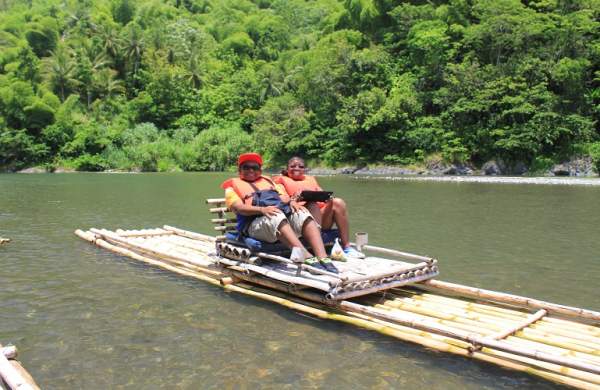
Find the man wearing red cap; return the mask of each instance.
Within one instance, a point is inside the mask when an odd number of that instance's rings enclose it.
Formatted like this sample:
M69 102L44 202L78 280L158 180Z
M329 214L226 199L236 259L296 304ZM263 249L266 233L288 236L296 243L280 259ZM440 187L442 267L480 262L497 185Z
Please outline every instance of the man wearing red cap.
M238 216L238 224L237 228L240 234L271 243L279 240L289 248L299 247L308 253L298 237L303 236L308 242L316 255L305 260L306 264L333 272L338 271L327 256L320 233L320 228L306 208L291 200L282 186L274 183L271 179L262 175L262 157L256 153L246 153L240 155L238 159L238 171L239 177L226 180L222 185L225 190L226 206Z

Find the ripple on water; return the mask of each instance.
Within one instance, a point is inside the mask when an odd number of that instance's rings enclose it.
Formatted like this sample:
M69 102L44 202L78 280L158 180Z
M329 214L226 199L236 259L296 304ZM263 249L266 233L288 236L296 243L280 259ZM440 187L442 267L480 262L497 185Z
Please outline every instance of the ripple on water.
M228 175L85 175L0 175L0 189L11 188L2 199L1 232L14 240L0 251L0 342L17 344L22 361L44 388L328 388L424 388L439 389L560 388L549 382L455 356L443 354L340 323L315 319L267 302L233 294L192 279L188 279L117 256L83 242L72 234L77 227L138 228L170 224L198 231L210 231L205 206L198 200L216 195L215 187ZM600 208L599 191L594 188L527 187L465 184L392 182L323 178L322 185L343 196L349 205L352 225L368 232L374 244L439 256L444 279L600 309L594 286L600 267L595 257L600 251L597 240L600 218L591 211Z

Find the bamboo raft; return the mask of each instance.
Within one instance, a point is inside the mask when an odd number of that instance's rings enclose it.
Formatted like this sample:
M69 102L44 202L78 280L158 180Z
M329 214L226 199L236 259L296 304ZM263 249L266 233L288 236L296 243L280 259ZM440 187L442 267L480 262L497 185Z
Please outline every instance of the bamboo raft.
M7 388L13 390L38 390L40 389L34 380L17 359L18 350L15 346L2 347L0 344L0 388Z
M317 289L286 282L252 271L251 263L231 260L216 255L216 248L224 239L168 226L155 229L110 231L102 229L78 230L74 233L85 240L118 254L183 275L221 286L226 289L276 303L320 318L335 320L373 330L401 340L415 343L434 349L484 361L510 369L529 373L559 383L582 389L600 389L600 312L559 305L529 298L454 284L433 279L372 293L351 299L334 299ZM368 252L373 250L418 261L421 256L366 245L361 248Z

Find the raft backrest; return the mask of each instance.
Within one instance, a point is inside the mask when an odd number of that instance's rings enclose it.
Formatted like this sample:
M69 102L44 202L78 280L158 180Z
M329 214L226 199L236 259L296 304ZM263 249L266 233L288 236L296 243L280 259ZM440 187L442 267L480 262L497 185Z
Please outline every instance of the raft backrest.
M210 221L215 225L213 229L218 232L217 241L225 241L225 233L236 231L236 224L237 220L235 216L225 205L225 198L214 198L205 200L209 207L209 212L216 218L211 218Z

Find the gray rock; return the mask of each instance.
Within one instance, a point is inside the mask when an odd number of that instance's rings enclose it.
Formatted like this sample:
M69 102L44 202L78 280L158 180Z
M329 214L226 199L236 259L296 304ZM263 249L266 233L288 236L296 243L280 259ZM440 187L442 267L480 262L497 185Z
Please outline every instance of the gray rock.
M570 176L570 170L568 164L557 164L552 167L551 172L554 176Z
M71 168L59 167L54 170L54 173L71 173L76 172L75 170Z
M452 172L451 165L447 163L440 159L434 159L432 160L431 160L426 163L427 173L431 175L453 174L451 173L444 173L451 170Z
M574 176L578 177L587 176L594 176L594 166L592 158L588 156L586 157L576 157L572 158L568 161L565 161L559 164L554 165L549 171L550 175L555 176Z
M448 167L444 169L443 169L441 173L444 175L454 175L458 174L458 171L456 166L454 165L452 165Z
M494 160L490 160L485 163L484 164L481 169L482 173L485 175L491 176L502 175L502 171L498 163Z
M527 166L524 162L518 161L514 163L511 168L511 173L518 175L522 175L528 171L528 167Z
M359 168L357 167L344 167L339 170L340 175L341 174L352 174L356 172Z
M372 176L381 175L390 175L394 176L399 175L414 175L423 172L422 170L415 170L407 168L401 167L397 167L383 166L381 167L377 167L371 168L365 167L358 170L354 172L354 174L361 175L368 175Z
M28 174L39 173L45 173L47 172L45 168L39 167L31 167L29 168L23 169L18 171L18 173L24 173Z

